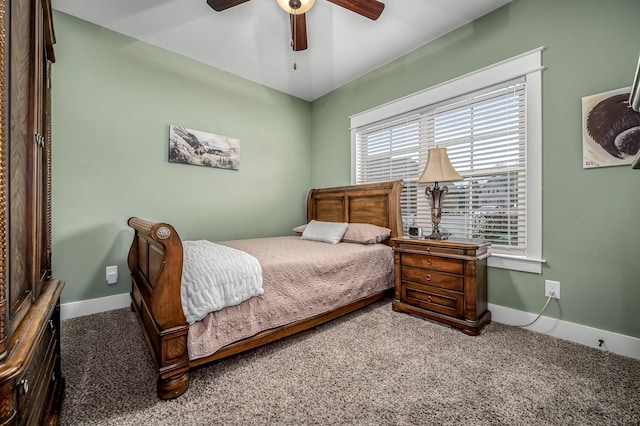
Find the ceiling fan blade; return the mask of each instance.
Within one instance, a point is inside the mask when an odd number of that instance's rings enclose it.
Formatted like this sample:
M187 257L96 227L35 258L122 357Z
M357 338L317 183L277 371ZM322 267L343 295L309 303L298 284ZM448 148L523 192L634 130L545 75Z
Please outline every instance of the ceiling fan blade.
M294 51L299 51L308 49L307 37L306 14L303 13L298 15L290 14L291 29L293 46L292 47Z
M250 0L207 0L207 4L216 11L219 12L243 3Z
M354 12L368 18L372 20L377 20L381 14L384 9L385 5L381 2L376 0L327 0L330 2Z

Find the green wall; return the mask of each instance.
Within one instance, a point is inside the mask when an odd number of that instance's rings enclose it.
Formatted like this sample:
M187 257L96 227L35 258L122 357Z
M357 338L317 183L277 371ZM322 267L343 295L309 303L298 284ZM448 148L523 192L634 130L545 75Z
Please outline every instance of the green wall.
M57 39L56 60L53 70L53 274L66 282L62 303L130 292L130 280L125 260L133 233L125 223L131 215L173 224L184 239L220 240L253 236L283 235L305 220L306 195L310 185L310 130L311 116L309 103L142 42L129 38L62 13L54 12ZM168 163L168 125L175 125L239 138L241 150L240 171ZM119 265L119 282L109 287L105 279L106 265Z
M536 314L544 304L544 279L561 281L561 300L551 304L544 315L640 338L638 303L640 299L640 171L621 166L596 169L582 169L581 97L631 85L640 49L638 30L640 3L636 0L515 0L510 4L439 39L313 102L312 109L312 184L318 187L350 183L350 145L349 116L544 45L543 64L547 68L543 73L543 255L546 261L542 275L489 268L489 302Z

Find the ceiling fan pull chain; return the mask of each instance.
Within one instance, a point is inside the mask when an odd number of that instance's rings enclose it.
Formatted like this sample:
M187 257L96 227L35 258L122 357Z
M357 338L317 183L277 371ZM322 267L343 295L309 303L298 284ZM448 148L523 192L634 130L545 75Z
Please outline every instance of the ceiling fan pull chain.
M292 29L293 29L292 33L291 44L293 52L294 59L293 68L295 70L297 70L296 53L295 42L296 26L296 19L292 19ZM292 1L294 0L291 0L289 4L293 6ZM291 14L295 11L291 10Z

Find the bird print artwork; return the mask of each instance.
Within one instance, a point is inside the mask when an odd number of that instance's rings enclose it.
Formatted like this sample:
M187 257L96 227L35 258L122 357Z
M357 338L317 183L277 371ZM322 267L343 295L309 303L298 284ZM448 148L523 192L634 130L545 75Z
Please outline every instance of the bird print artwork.
M239 170L240 156L240 143L239 139L221 135L199 131L177 126L169 126L169 162L176 163L182 163L209 167Z
M583 168L589 168L631 164L635 155L640 151L640 113L633 110L628 104L630 88L625 88L582 98L583 112Z

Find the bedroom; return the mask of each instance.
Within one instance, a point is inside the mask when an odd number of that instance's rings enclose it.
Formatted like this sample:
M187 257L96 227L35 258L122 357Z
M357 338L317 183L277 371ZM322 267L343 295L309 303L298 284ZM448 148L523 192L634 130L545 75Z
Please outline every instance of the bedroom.
M489 303L536 314L544 303L544 279L561 281L563 300L547 309L546 316L638 339L640 332L634 301L640 300L638 252L639 230L633 225L640 200L628 194L637 173L628 166L585 170L581 164L580 98L630 85L640 49L632 33L638 2L616 0L616 7L565 1L539 7L537 2L518 0L446 36L311 103L269 89L155 47L56 12L57 62L54 70L53 129L57 142L54 146L53 214L54 274L67 282L62 298L63 304L122 294L126 307L129 288L125 257L132 236L125 223L130 216L150 217L176 224L184 239L199 237L217 240L285 234L296 224L304 222L304 203L308 188L350 184L349 116L543 45L543 123L543 256L546 261L541 275L489 268ZM171 123L237 137L244 141L261 140L243 144L243 173L171 164L166 161L167 128ZM119 265L119 283L108 287L103 274L106 265ZM185 191L194 180L201 183L197 191ZM211 224L203 236L200 223Z
M637 315L640 229L636 224L640 199L632 195L638 172L628 167L610 167L590 170L582 168L581 97L629 86L640 51L636 31L640 5L637 1L517 0L310 103L55 11L57 61L53 73L53 177L53 269L56 277L67 281L62 297L63 313L128 306L130 285L125 259L132 234L125 221L131 216L150 217L177 225L183 238L207 238L215 240L284 234L305 220L305 195L309 188L351 184L349 116L525 52L543 45L543 194L542 242L544 263L541 275L489 267L488 292L494 315L502 308L516 323L527 313L538 313L544 303L544 280L562 282L562 299L548 307L543 333L565 328L570 335L585 332L583 344L595 346L603 335L610 350L638 357L640 322ZM171 123L237 137L243 141L243 173L171 164L166 162L167 128ZM119 265L119 283L108 287L103 274L106 265Z

